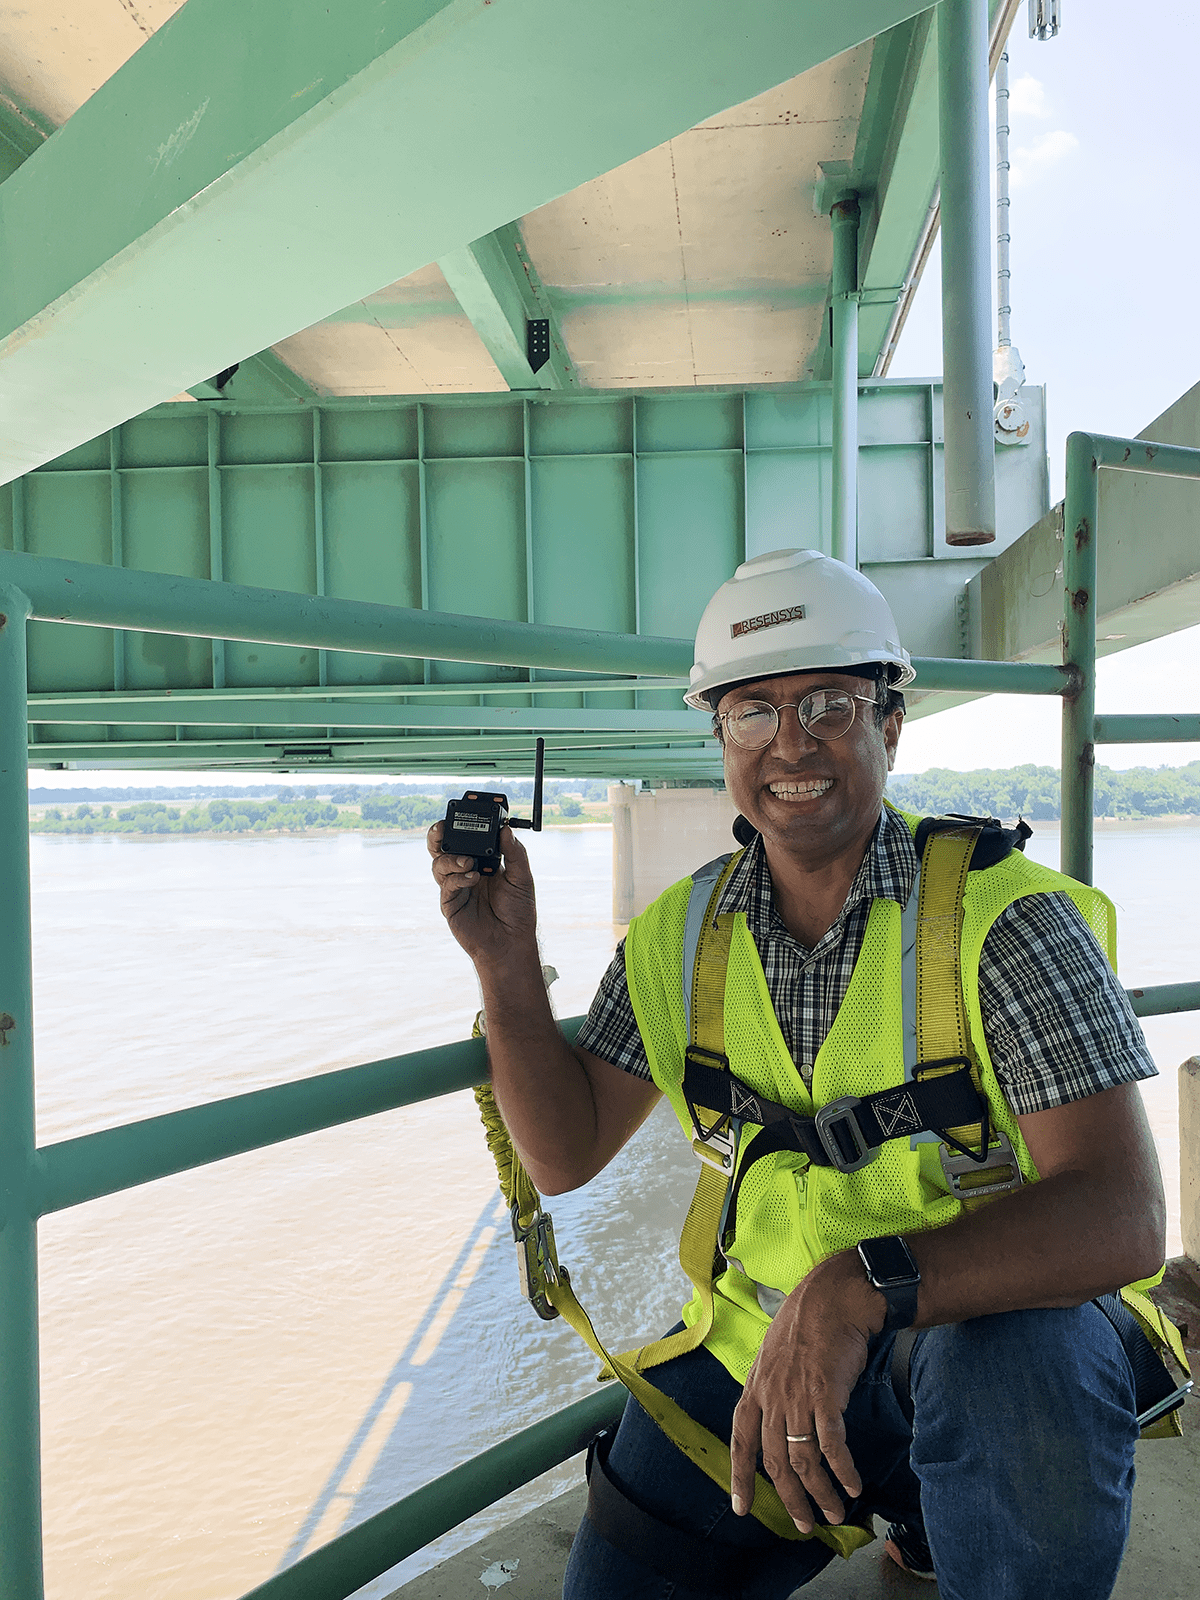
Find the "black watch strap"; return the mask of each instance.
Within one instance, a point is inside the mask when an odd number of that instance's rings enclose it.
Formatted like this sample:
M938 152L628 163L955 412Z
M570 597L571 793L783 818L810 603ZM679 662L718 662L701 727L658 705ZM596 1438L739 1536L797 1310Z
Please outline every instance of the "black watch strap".
M892 1332L910 1327L916 1318L918 1306L918 1285L902 1285L881 1289L887 1302L888 1308L883 1331Z
M917 1316L920 1272L904 1241L897 1236L861 1241L858 1252L871 1285L883 1295L888 1306L883 1332L891 1332L910 1327Z

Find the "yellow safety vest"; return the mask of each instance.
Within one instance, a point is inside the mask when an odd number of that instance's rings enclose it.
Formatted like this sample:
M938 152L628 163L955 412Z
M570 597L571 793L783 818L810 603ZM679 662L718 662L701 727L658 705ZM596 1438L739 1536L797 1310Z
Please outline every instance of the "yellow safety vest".
M964 1201L950 1192L937 1138L928 1137L891 1140L857 1173L810 1165L803 1154L784 1150L754 1163L742 1181L734 1237L724 1245L728 1265L712 1283L712 1324L702 1343L743 1384L770 1321L762 1288L785 1295L823 1258L871 1237L939 1227L961 1215ZM842 1096L860 1097L905 1081L901 992L901 906L876 898L847 993L814 1064L811 1092L804 1083L783 1040L757 950L742 912L729 917L722 1027L729 1070L761 1094L808 1117ZM1116 913L1105 895L1014 853L984 871L965 873L973 837L960 857L964 882L960 885L926 884L929 891L949 887L949 914L957 913L955 947L970 1054L996 1131L1007 1138L1026 1182L1039 1177L990 1064L980 1012L978 970L981 947L994 921L1014 900L1033 893L1067 892L1114 961ZM694 1125L682 1091L691 974L684 973L685 933L696 885L689 878L669 889L629 926L624 963L631 999L655 1083L666 1094L690 1139ZM697 1295L682 1312L689 1327L708 1314ZM702 884L710 920L720 894ZM900 812L914 833L921 818Z
M811 1094L787 1052L744 914L716 917L715 908L735 855L672 887L630 925L624 954L629 991L655 1082L668 1096L689 1138L695 1130L681 1089L689 1040L727 1054L729 1070L759 1093L808 1117L835 1100L902 1084L912 1059L971 1058L976 1089L986 1095L1002 1173L1033 1182L1038 1176L987 1056L978 996L979 955L987 932L1005 907L1025 894L1067 891L1114 962L1116 915L1104 895L1014 854L984 871L967 872L978 830L960 829L928 842L918 911L876 899L849 989L815 1063ZM681 1331L617 1356L605 1349L556 1256L550 1219L516 1155L487 1084L475 1091L513 1221L524 1291L542 1317L563 1316L604 1363L601 1377L617 1377L686 1456L728 1491L729 1446L691 1418L644 1375L655 1366L704 1344L742 1384L771 1319L759 1296L787 1293L819 1259L872 1236L941 1226L975 1204L987 1202L989 1172L949 1179L937 1137L889 1140L859 1172L810 1166L806 1157L785 1151L752 1163L743 1180L735 1235L725 1245L730 1265L718 1273L714 1259L723 1201L749 1151L743 1146L727 1171L707 1160L680 1239L680 1262L695 1289ZM1138 1285L1122 1295L1158 1350L1168 1349L1186 1371L1182 1340ZM758 1474L752 1513L783 1539L801 1539L770 1481ZM873 1538L869 1526L818 1527L812 1535L844 1555ZM1177 1411L1144 1430L1144 1435L1181 1433ZM979 1124L945 1131L972 1146L981 1138ZM899 979L914 969L913 1007L902 1004ZM915 928L915 961L902 961L904 927ZM696 952L692 982L685 982L685 948ZM911 1039L904 1038L907 1009L916 1010ZM900 812L912 831L922 819Z

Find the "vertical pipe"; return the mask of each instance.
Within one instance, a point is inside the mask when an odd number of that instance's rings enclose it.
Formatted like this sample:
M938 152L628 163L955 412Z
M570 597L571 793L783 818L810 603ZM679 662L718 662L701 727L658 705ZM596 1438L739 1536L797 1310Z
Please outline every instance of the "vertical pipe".
M1010 261L1010 211L1009 176L1010 170L1009 147L1009 55L1004 51L1000 56L995 76L996 100L996 158L997 192L996 230L997 244L997 345L1002 349L1011 346Z
M642 625L641 582L641 540L639 494L639 475L638 398L635 393L631 398L631 505L633 603L634 607L633 632L640 633Z
M0 588L0 907L0 1177L0 1595L18 1600L40 1600L42 1593L35 1171L35 1147L29 861L28 846L26 621L31 604L19 590Z
M313 443L314 543L316 594L323 597L327 591L327 560L324 519L321 419L320 407L314 407L312 415ZM323 649L318 651L318 683L321 688L328 685L328 652Z
M529 402L526 398L522 403L523 443L523 489L526 592L526 621L533 623L536 619L536 601L534 559L532 469L531 464L531 419ZM537 669L529 668L526 673L531 684L537 677ZM540 704L535 696L531 696L529 702L532 707ZM586 706L587 700L584 694L580 703ZM478 703L484 703L481 696Z
M423 406L419 401L416 408L417 420L417 448L420 569L420 607L424 610L429 608L430 583L427 488L427 474L425 454L425 415ZM428 685L432 680L432 663L427 657L422 664L422 681Z
M115 426L110 432L110 492L111 558L113 567L122 567L124 563L123 530L123 489L121 475L121 430ZM126 686L125 653L126 633L116 628L112 633L113 671L114 691L122 691Z
M990 168L988 117L989 58L987 0L942 0L937 9L941 180L943 369L946 542L953 546L985 544L995 540L994 413L992 365L989 202Z
M223 582L223 550L222 491L220 471L221 440L220 431L220 413L211 408L208 415L208 469L207 474L209 509L210 560L210 579L215 582ZM211 643L213 689L225 688L225 640L213 639Z
M841 198L831 209L833 237L832 318L833 393L832 398L832 555L848 565L857 568L858 360L858 241L859 207L855 196Z
M1079 432L1070 434L1067 444L1064 520L1064 589L1063 664L1072 670L1073 690L1063 697L1060 855L1062 872L1086 884L1092 881L1094 786L1094 729L1097 597L1096 592L1097 561L1096 548L1099 461L1092 437Z

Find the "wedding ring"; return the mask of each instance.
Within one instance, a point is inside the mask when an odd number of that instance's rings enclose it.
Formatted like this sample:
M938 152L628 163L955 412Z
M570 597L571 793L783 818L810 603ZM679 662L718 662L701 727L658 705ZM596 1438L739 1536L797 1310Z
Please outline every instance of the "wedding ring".
M797 1436L789 1435L785 1435L787 1443L797 1443L812 1442L817 1437L811 1434Z

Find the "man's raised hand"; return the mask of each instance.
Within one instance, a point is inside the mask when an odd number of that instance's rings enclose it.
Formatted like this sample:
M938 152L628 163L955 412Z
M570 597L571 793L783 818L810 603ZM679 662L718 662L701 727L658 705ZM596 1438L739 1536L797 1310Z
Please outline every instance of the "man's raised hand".
M505 826L500 835L503 865L494 876L485 877L473 868L472 858L445 854L440 850L444 824L440 821L428 830L427 847L433 860L432 871L440 892L440 907L456 940L473 960L498 961L532 945L536 956L536 911L534 885L527 854L511 828Z

